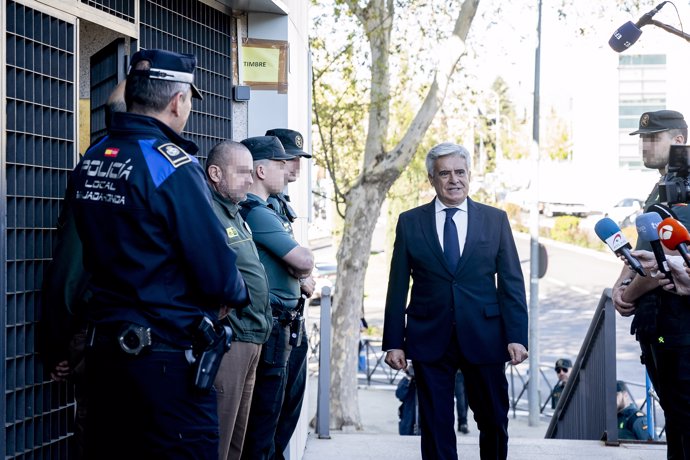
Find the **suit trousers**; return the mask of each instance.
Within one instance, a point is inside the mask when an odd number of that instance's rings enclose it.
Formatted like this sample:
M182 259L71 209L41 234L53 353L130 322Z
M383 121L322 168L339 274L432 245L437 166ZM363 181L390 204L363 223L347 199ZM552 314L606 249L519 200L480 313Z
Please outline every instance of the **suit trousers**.
M261 345L247 342L234 341L228 352L224 356L214 383L217 394L220 435L220 441L219 460L239 460L240 458L245 436L256 375L256 371L261 350Z
M454 406L453 401L456 373L459 368L463 374L467 398L479 430L480 459L506 459L507 455L508 434L507 430L509 405L508 394L508 384L505 376L504 365L500 363L480 365L471 363L467 360L460 349L455 332L444 354L438 361L431 362L413 361L418 388L421 435L422 459L427 460L457 460L457 442L454 427Z

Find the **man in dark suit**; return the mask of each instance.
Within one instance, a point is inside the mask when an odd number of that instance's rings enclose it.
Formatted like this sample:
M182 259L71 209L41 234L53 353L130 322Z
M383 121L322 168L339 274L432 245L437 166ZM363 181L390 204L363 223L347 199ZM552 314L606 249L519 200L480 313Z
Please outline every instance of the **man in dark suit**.
M432 202L400 214L397 226L386 304L382 349L387 350L386 363L394 369L406 369L408 357L414 363L419 395L422 457L428 460L457 459L453 396L456 370L460 369L464 375L468 401L480 431L481 459L505 459L507 455L508 387L504 372L505 361L517 364L527 359L527 312L523 275L506 213L468 199L471 156L463 146L444 142L432 148L425 159L428 177L437 195ZM413 281L409 304L407 304L410 277Z

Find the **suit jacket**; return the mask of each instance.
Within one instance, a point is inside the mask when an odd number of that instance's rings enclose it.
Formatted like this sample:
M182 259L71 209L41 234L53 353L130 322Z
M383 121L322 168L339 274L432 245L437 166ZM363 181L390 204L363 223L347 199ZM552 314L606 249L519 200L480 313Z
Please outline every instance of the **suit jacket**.
M452 272L446 261L437 235L434 202L406 211L399 216L392 259L386 303L382 346L384 350L403 349L407 358L427 362L439 360L450 343L451 333L456 333L461 351L468 361L475 364L491 364L508 362L507 343L519 343L527 347L527 328L528 320L523 277L519 259L506 213L499 209L477 203L468 198L468 225L466 241L458 267ZM410 277L413 281L407 305Z

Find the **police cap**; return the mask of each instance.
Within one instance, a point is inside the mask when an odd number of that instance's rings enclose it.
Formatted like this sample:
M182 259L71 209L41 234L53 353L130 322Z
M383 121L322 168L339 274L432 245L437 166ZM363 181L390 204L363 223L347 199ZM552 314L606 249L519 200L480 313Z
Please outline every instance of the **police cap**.
M660 111L646 112L640 117L638 130L634 131L629 135L644 134L650 134L657 133L673 129L686 129L688 126L684 119L683 115L679 112L671 110L658 110Z
M568 369L572 368L572 361L569 359L565 358L561 358L556 361L555 365L555 369L562 368Z
M253 160L255 161L267 159L272 160L289 160L293 159L293 156L286 153L279 139L274 136L257 136L242 140L241 143L251 152Z
M271 129L266 132L266 136L276 136L280 141L286 152L294 157L312 158L312 155L303 150L304 144L303 136L299 132L289 129Z
M149 49L136 52L132 57L128 75L138 75L147 77L151 79L185 83L191 84L192 97L199 99L203 99L199 91L194 84L194 72L196 65L196 57L192 54L185 54L157 49ZM142 61L148 61L150 64L150 68L146 70L142 69L136 69L136 65Z

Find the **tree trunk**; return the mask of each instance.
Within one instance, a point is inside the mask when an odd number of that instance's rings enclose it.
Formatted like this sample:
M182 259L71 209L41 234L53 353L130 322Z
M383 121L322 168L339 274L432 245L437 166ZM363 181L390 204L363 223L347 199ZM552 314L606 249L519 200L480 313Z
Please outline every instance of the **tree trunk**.
M349 426L361 430L361 424L357 394L357 365L361 309L363 300L364 282L370 251L373 231L385 197L385 189L376 183L366 183L351 190L348 200L343 237L338 250L338 272L337 286L334 298L332 318L332 350L331 383L334 397L331 398L331 428L342 429Z

